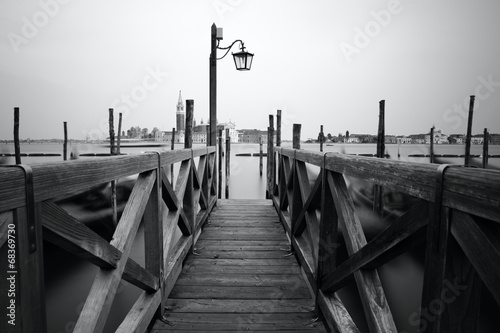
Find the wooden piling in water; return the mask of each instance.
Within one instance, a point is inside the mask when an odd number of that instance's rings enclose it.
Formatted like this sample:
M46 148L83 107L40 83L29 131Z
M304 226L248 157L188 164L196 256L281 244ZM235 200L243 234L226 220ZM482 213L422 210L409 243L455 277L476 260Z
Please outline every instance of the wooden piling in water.
M171 146L171 150L174 150L175 146L175 128L172 128ZM170 178L172 184L173 184L174 174L174 168L173 164L171 164L170 169L171 169Z
M468 120L466 139L465 156L464 166L469 167L470 165L470 159L471 139L472 126L473 118L473 113L475 97L476 96L472 95L470 97Z
M301 124L293 124L292 142L293 148L294 149L300 149L300 142L301 128Z
M281 146L281 110L277 110L276 123L276 146Z
M433 125L430 130L430 163L434 163L434 131L435 127Z
M117 138L117 143L116 154L119 155L121 154L120 145L121 135L122 117L122 113L119 113L118 133Z
M228 199L229 197L229 185L230 165L230 141L229 128L226 128L226 135L225 142L226 146L225 159L225 198Z
M114 131L114 123L113 112L113 108L110 108L109 111L109 127L110 145L110 154L113 155L114 155L114 140L115 136Z
M381 100L380 102L379 100L379 122L378 126L377 143L377 157L382 158L386 157L385 156L385 100Z
M267 199L272 198L274 186L274 168L273 164L274 158L273 148L274 144L273 140L274 134L274 119L273 115L269 115L269 126L267 130L268 137L267 144L267 184L266 197Z
M489 134L487 128L484 128L483 141L483 151L482 166L483 168L487 168L488 164L489 144Z
M320 145L320 152L323 152L323 125L320 125L319 139Z
M63 151L63 160L66 161L67 159L67 123L65 120L63 123L64 134Z
M112 221L114 226L117 226L118 222L117 211L117 196L116 185L117 181L112 179L111 184L111 195L112 217ZM110 154L113 155L115 154L114 143L114 135L115 137L114 128L114 123L113 108L109 108L109 125L110 147Z
M19 107L15 107L14 110L14 138L15 158L16 164L21 164L20 148L19 129L19 122L20 114Z
M259 166L260 176L262 176L263 170L263 147L262 138L263 137L259 136Z
M377 138L377 148L376 157L381 158L385 158L385 100L381 100L379 103L379 120ZM379 185L374 185L373 188L374 192L373 211L381 217L383 213L383 188Z
M187 148L192 148L192 130L193 126L194 104L194 100L190 99L189 99L187 100L186 101L186 118L185 123L186 121L185 128L185 143L184 147Z
M218 199L221 199L222 185L222 157L223 153L222 134L222 130L221 128L218 132L219 136L218 141L218 168Z

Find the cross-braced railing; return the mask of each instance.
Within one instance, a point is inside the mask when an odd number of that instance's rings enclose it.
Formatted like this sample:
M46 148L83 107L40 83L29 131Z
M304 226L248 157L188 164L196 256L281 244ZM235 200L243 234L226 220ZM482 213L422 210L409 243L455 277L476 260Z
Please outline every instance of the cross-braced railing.
M215 147L188 149L165 152L51 163L27 166L0 167L0 248L4 247L12 254L8 269L15 278L16 294L12 299L16 305L14 330L21 332L47 332L44 290L43 239L95 264L99 269L75 327L74 332L102 332L120 282L123 278L143 291L117 330L121 332L144 332L155 314L162 315L165 301L182 269L182 262L194 244L208 215L216 202L215 173ZM88 190L95 186L133 175L138 175L110 242L79 221L58 205L54 199ZM143 267L130 258L131 247L142 219L144 225L145 263ZM171 164L180 164L175 182L169 177ZM182 233L179 239L172 238L177 225Z
M277 160L277 178L273 173L270 185L274 204L290 238L292 246L316 295L317 309L321 311L331 331L354 332L359 330L336 292L354 278L363 305L366 321L371 332L398 332L377 271L378 267L406 251L417 242L426 241L426 254L419 326L420 332L454 332L463 329L473 333L477 327L481 280L499 304L500 304L500 213L500 171L429 164L419 164L364 157L274 147L273 161ZM400 215L386 228L368 242L345 177L353 177L374 185L382 186L385 191L395 191L413 198L411 207ZM342 262L337 261L338 240L342 234L349 258ZM450 295L447 286L451 282L460 285L459 295ZM307 168L320 168L317 178L310 177Z

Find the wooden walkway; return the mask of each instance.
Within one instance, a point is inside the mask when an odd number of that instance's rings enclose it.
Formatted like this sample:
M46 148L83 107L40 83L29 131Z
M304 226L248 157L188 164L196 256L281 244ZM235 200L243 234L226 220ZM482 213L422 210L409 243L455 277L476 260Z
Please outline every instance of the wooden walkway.
M284 332L289 331L326 332L323 323L315 319L314 304L295 257L290 251L290 245L271 200L218 200L217 206L212 212L195 247L195 252L189 255L177 282L166 302L167 309L165 317L168 322L157 320L151 332L204 331L237 331Z

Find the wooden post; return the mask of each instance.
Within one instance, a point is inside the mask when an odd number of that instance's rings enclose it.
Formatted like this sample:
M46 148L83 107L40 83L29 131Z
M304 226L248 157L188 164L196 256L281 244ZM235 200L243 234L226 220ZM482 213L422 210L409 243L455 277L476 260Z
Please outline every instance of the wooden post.
M267 199L271 199L274 193L274 169L273 162L274 158L273 147L273 142L274 130L272 127L268 127L268 138L267 143L268 147L267 152L267 184L266 197Z
M379 100L379 122L378 126L377 145L377 157L380 158L384 158L385 156L385 100L381 100L380 102Z
M268 136L267 145L267 185L266 198L269 199L273 197L274 191L274 152L273 154L274 144L273 140L274 134L274 119L273 115L269 115L269 126L267 131Z
M381 100L379 103L379 119L377 139L377 158L385 158L385 100ZM377 215L382 216L383 214L383 188L379 185L373 185L374 193L373 200L373 210Z
M320 125L319 142L320 140L320 152L323 152L323 125Z
M483 141L483 153L482 166L483 168L487 168L488 164L489 144L489 134L487 128L484 128Z
M229 184L230 164L230 145L229 128L226 128L226 136L225 141L226 146L225 159L225 198L228 199L229 197Z
M221 129L218 131L219 135L219 141L218 148L219 146L218 167L218 199L221 199L222 185L222 157L223 153L222 134L222 129Z
M145 269L158 277L160 282L160 295L163 295L163 290L165 287L165 283L163 267L164 255L167 249L163 250L163 238L162 197L161 193L162 183L162 172L160 162L158 160L159 164L156 170L156 179L155 184L151 192L143 217L144 234L145 264ZM164 317L166 298L162 297L160 305L157 310L160 317ZM160 155L158 152L158 159L160 159ZM120 114L120 122L121 120L121 112Z
M303 206L301 194L299 188L299 181L297 169L297 162L294 157L292 164L292 199L290 204L291 212L291 230L295 230L295 226ZM292 143L294 149L300 149L301 124L293 124Z
M194 104L194 100L190 99L189 99L187 100L186 101L186 118L185 123L186 121L185 128L185 148L192 148L192 130L193 124Z
M435 127L433 126L430 130L430 163L434 163L434 131Z
M276 126L276 146L281 146L281 110L277 110L277 114L276 121L277 121Z
M110 108L109 111L109 127L110 145L110 154L113 155L114 155L114 140L115 136L114 131L114 123L113 112L113 108Z
M65 121L63 122L64 134L63 151L63 160L66 161L67 159L67 122Z
M20 119L19 112L19 107L15 107L14 110L14 138L15 158L16 164L21 164L20 148L19 129L19 117Z
M174 150L175 146L175 128L172 128L171 146L171 150ZM174 183L173 185L174 175L174 167L172 163L170 167L171 174L170 172L170 180L173 187Z
M262 176L263 170L263 149L262 136L259 136L259 164L260 176Z
M464 165L467 167L471 166L470 165L470 159L471 139L472 126L473 118L473 113L475 96L471 94L470 99L470 101L468 119L467 133L466 138L465 157L465 161Z
M33 207L24 206L13 211L13 223L8 224L10 227L15 225L16 251L16 261L15 266L9 267L9 271L13 270L9 276L15 275L15 296L16 302L15 321L15 325L11 331L7 328L7 332L47 332L47 326L45 296L44 270L43 249L43 243L41 213L41 203L34 203L34 198L31 199ZM9 281L2 281L2 286L6 286ZM29 227L30 219L33 225ZM30 240L30 235L35 238ZM28 211L32 208L32 214ZM4 292L7 293L7 287Z
M117 138L117 146L116 153L117 155L121 155L120 146L121 135L122 117L122 113L119 113L118 133Z
M118 222L117 209L117 196L116 185L117 181L112 179L111 184L111 195L112 217L112 222L114 226L117 226ZM109 124L110 146L110 154L113 155L115 154L114 143L114 127L113 108L109 108Z
M292 139L293 149L300 149L300 146L301 124L293 124L293 134Z

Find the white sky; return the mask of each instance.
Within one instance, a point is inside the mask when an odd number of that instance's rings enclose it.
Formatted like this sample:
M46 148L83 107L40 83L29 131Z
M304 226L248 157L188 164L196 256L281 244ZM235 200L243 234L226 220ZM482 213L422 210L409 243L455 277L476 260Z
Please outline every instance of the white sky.
M283 139L291 139L292 123L302 123L302 138L316 137L321 124L326 133L377 133L379 99L386 99L386 134L410 134L427 132L433 124L448 134L466 132L468 96L476 93L473 133L481 133L486 126L492 133L500 133L500 1L432 0L371 1L239 0L153 0L133 1L129 0L85 1L51 0L33 1L1 0L0 7L0 139L13 139L13 107L21 108L20 138L63 138L63 120L68 122L69 138L84 139L86 134L107 130L108 108L115 107L115 120L119 111L124 111L123 130L136 126L169 130L175 126L175 113L179 89L185 99L194 99L196 120L208 118L210 27L214 23L225 30L221 46L228 46L234 39L242 39L249 52L256 53L250 72L236 72L231 55L218 62L218 121L235 121L238 128L267 128L269 115L283 110ZM128 106L121 98L132 95ZM157 80L150 75L156 71Z

